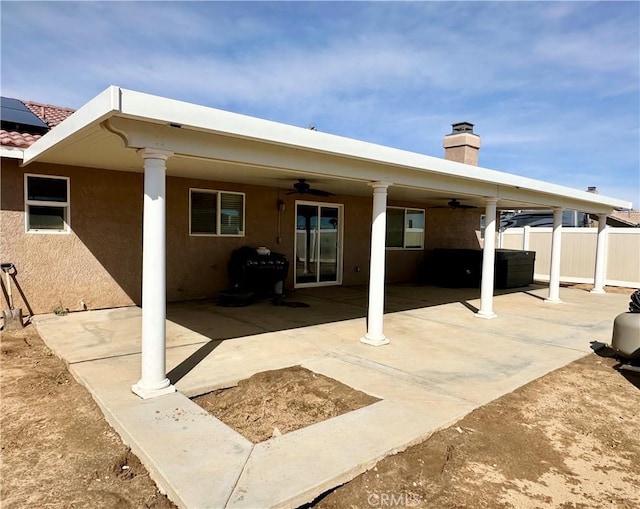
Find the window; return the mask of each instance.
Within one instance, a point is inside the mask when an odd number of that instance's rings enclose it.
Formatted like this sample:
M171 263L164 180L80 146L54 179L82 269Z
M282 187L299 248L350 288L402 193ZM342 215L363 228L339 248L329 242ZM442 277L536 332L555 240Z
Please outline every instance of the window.
M54 177L41 175L25 174L25 215L26 231L36 233L69 233L69 177Z
M190 189L190 235L220 236L244 236L244 194L240 193L198 189Z
M409 249L422 249L424 246L424 220L425 214L424 210L407 208L388 207L386 211L387 218L386 225L386 248Z

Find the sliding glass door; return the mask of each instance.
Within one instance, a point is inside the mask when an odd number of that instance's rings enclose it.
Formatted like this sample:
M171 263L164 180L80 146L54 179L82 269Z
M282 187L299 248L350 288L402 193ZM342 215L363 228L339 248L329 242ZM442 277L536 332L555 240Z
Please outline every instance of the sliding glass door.
M341 242L342 238L342 205L299 201L296 205L295 266L295 286L299 287L341 284L342 262Z

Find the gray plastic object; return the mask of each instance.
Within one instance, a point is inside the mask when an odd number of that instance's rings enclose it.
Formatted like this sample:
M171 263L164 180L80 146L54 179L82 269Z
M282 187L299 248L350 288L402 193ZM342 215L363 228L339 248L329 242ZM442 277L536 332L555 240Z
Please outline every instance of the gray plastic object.
M640 290L637 290L632 294L628 312L619 315L614 319L611 347L622 356L631 359L636 359L640 358Z

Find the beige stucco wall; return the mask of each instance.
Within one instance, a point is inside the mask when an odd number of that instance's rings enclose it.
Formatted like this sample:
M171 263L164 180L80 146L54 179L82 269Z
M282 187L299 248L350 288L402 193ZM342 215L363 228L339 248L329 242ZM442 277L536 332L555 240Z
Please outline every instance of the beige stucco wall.
M0 260L16 263L19 273L17 278L31 308L37 313L50 312L59 304L71 310L81 310L81 301L90 309L140 304L141 293L143 174L136 173L35 164L23 170L16 160L2 159ZM245 245L266 246L294 261L295 201L305 197L287 194L274 188L169 177L167 181L167 297L169 301L212 297L229 286L227 264L232 250ZM25 233L24 202L24 172L70 177L70 234L43 234ZM191 187L245 192L246 237L198 237L189 235L189 191ZM367 285L370 251L371 197L334 196L327 198L312 198L308 201L339 203L344 206L343 285ZM429 209L426 213L425 250L436 247L478 247L476 233L481 212L474 210ZM425 251L421 250L387 250L387 282L414 282L420 280ZM285 201L285 211L281 213L281 243L277 243L278 199ZM420 204L390 200L388 205L422 208ZM288 288L293 287L294 268L292 263L287 283ZM29 308L16 294L16 306Z
M425 248L428 250L436 248L475 249L480 249L479 237L481 216L484 212L483 208L471 209L434 208L428 210L426 221Z
M141 227L142 207L141 203L142 181L141 175L131 173L97 171L79 168L64 168L48 165L34 164L23 170L14 159L2 159L1 216L0 255L1 261L14 263L18 269L17 279L31 308L37 313L51 312L59 303L73 310L80 309L80 301L84 301L88 308L108 307L126 305L139 301L140 295L139 269L141 262ZM68 234L25 234L24 199L24 173L50 174L70 177L70 221L73 231ZM17 298L16 306L29 308L21 299Z

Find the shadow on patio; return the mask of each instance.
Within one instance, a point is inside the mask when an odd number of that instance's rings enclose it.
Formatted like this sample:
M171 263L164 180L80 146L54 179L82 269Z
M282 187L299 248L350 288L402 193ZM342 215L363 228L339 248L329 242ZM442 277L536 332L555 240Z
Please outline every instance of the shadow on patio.
M302 289L288 292L285 302L302 302L309 307L274 306L268 298L243 307L225 307L217 305L217 301L213 299L172 303L168 306L167 313L168 320L210 339L171 370L167 375L174 385L191 371L225 340L350 320L366 318L367 308L367 286L353 287L325 287ZM474 314L478 308L469 302L480 298L480 290L473 288L445 288L423 285L386 285L385 302L385 313L393 313L459 302ZM536 298L540 297L527 292L544 287L537 285L496 291L495 296L517 293L526 293ZM362 334L366 329L366 323L362 322Z
M111 424L151 472L159 486L190 507L293 507L309 501L330 487L342 484L386 455L407 447L486 403L591 352L590 343L610 341L614 317L627 307L628 295L593 295L579 289L562 289L562 304L542 303L543 287L506 291L495 299L496 320L477 320L470 309L477 305L478 290L388 285L385 328L391 343L376 349L357 340L365 331L366 290L362 288L325 288L295 292L288 298L310 304L308 308L275 307L266 301L246 308L220 308L213 301L170 304L167 328L167 365L178 392L142 401L129 388L140 378L140 342L141 310L135 307L71 314L63 318L51 315L36 317L36 327L49 348L66 360L74 377L87 387ZM232 386L256 373L298 365L382 400L378 403L254 445L192 402L188 398ZM335 455L337 449L348 451L347 455Z

